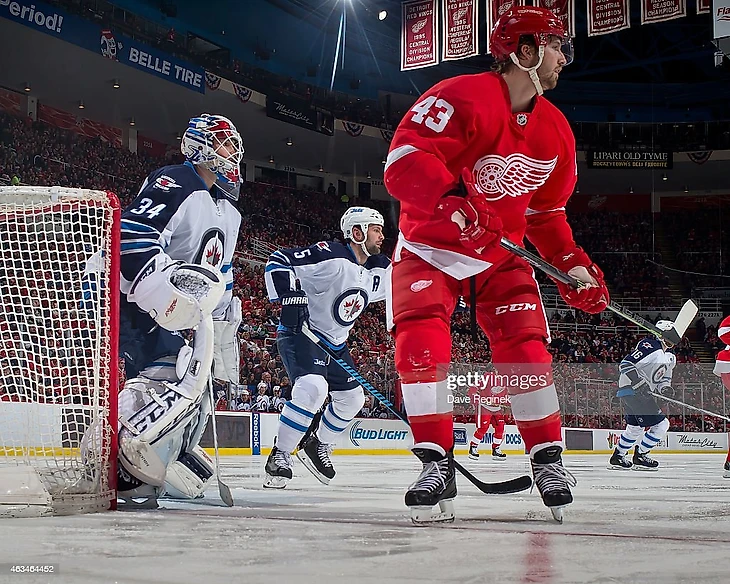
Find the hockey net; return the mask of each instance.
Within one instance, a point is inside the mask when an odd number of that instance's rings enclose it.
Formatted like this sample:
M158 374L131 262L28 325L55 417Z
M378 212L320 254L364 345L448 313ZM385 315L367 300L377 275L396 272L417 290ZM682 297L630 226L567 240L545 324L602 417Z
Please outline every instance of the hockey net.
M90 512L114 508L116 501L116 407L118 368L119 234L120 208L118 199L111 193L69 187L0 187L0 383L0 516L31 516Z

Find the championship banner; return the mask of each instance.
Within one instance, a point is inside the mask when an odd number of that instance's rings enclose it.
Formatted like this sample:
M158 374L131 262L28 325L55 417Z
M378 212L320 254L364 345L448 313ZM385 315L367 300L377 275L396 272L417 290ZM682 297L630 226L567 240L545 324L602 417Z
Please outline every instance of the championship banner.
M615 32L626 29L630 27L630 9L629 0L588 0L588 12L587 16L588 32L588 36L596 36Z
M457 60L467 58L478 54L478 0L442 0L442 13L443 17L442 26L442 61Z
M699 14L710 13L712 10L712 0L696 0L696 13Z
M417 69L438 64L436 21L437 9L436 0L410 0L402 3L401 59L401 71Z
M570 37L575 37L575 0L535 0L535 6L542 7L550 10L560 19L564 26Z
M586 161L589 168L634 169L672 169L673 165L673 153L669 151L601 151L589 150L586 154Z
M686 16L687 12L686 0L641 0L641 25L666 21Z
M490 36L493 29L501 15L516 5L521 7L525 4L524 0L487 0L487 52L490 52L489 41Z
M717 39L730 37L730 0L714 0L713 34L713 38Z

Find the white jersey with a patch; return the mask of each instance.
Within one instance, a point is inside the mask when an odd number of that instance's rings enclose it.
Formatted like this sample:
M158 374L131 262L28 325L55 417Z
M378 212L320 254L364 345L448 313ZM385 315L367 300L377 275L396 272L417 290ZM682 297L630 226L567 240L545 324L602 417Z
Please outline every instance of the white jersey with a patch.
M310 325L312 329L318 332L334 345L339 345L345 342L357 318L370 302L384 301L389 280L388 273L390 262L388 258L381 254L370 256L364 265L359 265L350 247L336 242L319 242L309 247L278 250L270 255L265 271L265 277L268 295L271 301L277 301L284 293L296 289L296 279L301 283L301 289L307 294Z
M664 350L660 341L654 338L645 338L637 344L635 350L624 358L620 363L619 390L619 395L631 388L632 383L628 373L632 371L636 372L640 378L647 382L652 392L661 393L671 385L673 370L676 364L676 356L672 353Z
M228 199L221 197L216 200L190 163L160 168L149 175L136 198L122 213L121 228L121 292L127 295L136 276L154 255L164 253L174 260L203 265L211 265L222 271L226 285L226 292L213 313L214 318L221 317L232 297L233 277L232 262L241 221L240 213Z

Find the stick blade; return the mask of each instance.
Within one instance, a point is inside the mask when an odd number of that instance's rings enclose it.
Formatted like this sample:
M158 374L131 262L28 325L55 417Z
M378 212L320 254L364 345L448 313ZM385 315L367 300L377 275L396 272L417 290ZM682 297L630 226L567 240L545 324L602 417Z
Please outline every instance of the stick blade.
M692 299L686 301L680 310L674 322L674 328L681 339L691 325L699 310L698 307Z
M230 488L224 483L219 480L218 482L219 490L219 494L222 500L227 507L234 507L234 502Z

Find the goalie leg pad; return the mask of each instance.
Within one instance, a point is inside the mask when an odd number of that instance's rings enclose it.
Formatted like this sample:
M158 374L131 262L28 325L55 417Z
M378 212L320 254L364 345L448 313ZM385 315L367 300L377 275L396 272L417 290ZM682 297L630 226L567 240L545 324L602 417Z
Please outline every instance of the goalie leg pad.
M185 397L168 384L143 378L134 378L127 381L124 388L119 395L119 456L121 465L133 476L147 484L159 487L163 486L168 465L177 459L184 446L184 440L191 424L197 422L200 411L200 399L194 401Z
M165 480L165 495L171 498L180 499L194 499L202 496L215 471L214 463L207 454L199 445L190 451L184 453L168 468Z

